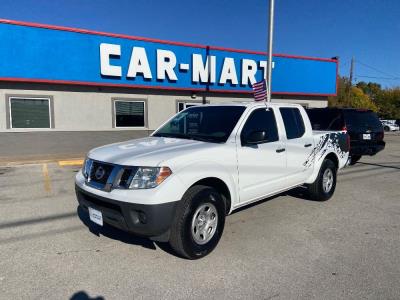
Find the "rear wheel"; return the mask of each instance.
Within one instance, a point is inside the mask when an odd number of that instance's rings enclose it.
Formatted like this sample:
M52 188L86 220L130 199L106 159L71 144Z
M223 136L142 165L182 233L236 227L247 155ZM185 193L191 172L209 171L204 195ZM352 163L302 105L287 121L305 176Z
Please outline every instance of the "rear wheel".
M308 185L308 190L310 198L314 200L321 201L325 201L331 198L335 190L336 184L336 179L337 169L334 163L331 160L327 159L322 163L317 179L312 184Z
M185 194L178 206L175 218L171 227L171 233L169 242L171 246L177 253L183 257L191 259L199 259L209 254L217 245L223 232L225 221L225 204L220 194L213 188L206 186L198 185L190 188Z
M384 131L390 131L390 130L389 126L384 126Z

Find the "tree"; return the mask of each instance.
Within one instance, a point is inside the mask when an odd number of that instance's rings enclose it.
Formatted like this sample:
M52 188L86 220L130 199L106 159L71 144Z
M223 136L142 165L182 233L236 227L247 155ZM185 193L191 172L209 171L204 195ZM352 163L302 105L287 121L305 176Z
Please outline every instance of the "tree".
M365 93L363 89L364 85L361 85L361 88L355 86L351 86L349 79L346 77L340 77L338 81L338 92L336 97L328 97L328 105L331 107L348 107L357 108L370 109L376 112L378 109L374 102L371 99L369 95ZM375 86L371 86L371 91L373 90L375 93ZM368 84L365 84L365 87L368 87Z
M376 100L379 115L384 119L400 119L400 87L396 87L398 88L386 89L381 91L378 96Z
M367 82L361 81L357 83L356 86L357 87L363 90L364 93L368 95L371 99L373 101L375 101L376 100L378 96L382 91L381 85L377 83L371 82L365 83Z
M365 94L363 90L357 87L352 86L350 92L350 106L354 108L358 108L369 109L375 111L379 110L375 104L367 94Z
M328 105L331 107L348 107L370 109L377 112L380 117L384 119L400 119L400 87L388 89L382 89L380 84L372 82L367 83L362 81L357 83L356 86L352 86L348 78L346 77L340 77L338 81L338 91L337 96L328 98Z

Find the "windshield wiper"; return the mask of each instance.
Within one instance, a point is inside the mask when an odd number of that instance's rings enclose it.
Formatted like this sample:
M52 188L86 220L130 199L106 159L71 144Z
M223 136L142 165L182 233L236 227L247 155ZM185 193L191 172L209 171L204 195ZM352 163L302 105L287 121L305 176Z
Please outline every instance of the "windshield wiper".
M211 141L207 139L202 137L194 136L188 136L189 139L194 140L206 142L210 142Z
M160 137L177 138L184 139L195 140L204 142L215 143L221 143L221 141L219 141L204 137L196 135L190 135L174 133L175 134L165 133L157 133L152 136L156 137Z
M170 135L161 133L156 133L151 136L155 137L172 137Z
M191 139L190 136L188 136L184 134L179 134L173 133L175 134L169 133L157 133L152 136L156 137L160 137L175 138L187 139Z
M206 142L213 143L220 143L222 142L214 139L211 139L206 137L195 135L189 135L190 139Z

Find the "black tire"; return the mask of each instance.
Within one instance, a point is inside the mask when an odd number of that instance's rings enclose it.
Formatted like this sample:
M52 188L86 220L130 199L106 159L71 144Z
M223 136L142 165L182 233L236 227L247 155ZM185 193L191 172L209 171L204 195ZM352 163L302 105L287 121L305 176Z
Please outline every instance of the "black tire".
M390 128L388 126L384 126L384 131L390 131Z
M354 165L360 160L362 156L360 155L352 155L350 161L349 165Z
M207 186L197 185L192 187L187 191L178 205L175 217L171 227L171 231L169 243L176 253L184 258L193 259L199 259L209 254L217 245L223 232L225 221L225 204L220 194L214 189ZM209 241L204 244L197 243L192 232L192 224L196 210L197 210L210 204L217 212L217 221L216 228L212 236ZM199 216L200 212L195 215Z
M325 201L331 198L335 190L336 185L337 169L334 163L330 159L325 159L321 166L318 176L314 182L308 186L308 192L309 196L312 200L321 201ZM327 192L324 188L324 176L325 172L330 172L326 170L330 170L332 177L332 184L329 190Z

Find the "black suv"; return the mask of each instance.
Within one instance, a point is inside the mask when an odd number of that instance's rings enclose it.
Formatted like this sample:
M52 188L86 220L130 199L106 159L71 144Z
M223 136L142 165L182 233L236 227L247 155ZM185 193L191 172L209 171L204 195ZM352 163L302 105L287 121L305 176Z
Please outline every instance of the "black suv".
M350 164L354 164L364 155L374 155L385 148L384 135L383 127L377 116L373 111L369 110L345 108L312 108L306 110L312 125L313 130L347 130L350 137Z

